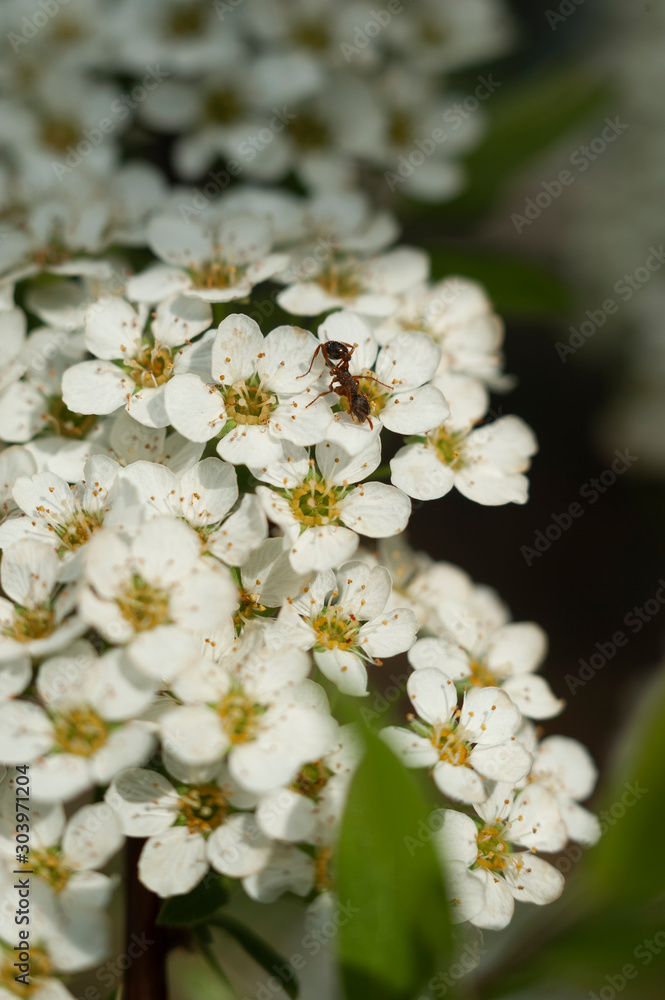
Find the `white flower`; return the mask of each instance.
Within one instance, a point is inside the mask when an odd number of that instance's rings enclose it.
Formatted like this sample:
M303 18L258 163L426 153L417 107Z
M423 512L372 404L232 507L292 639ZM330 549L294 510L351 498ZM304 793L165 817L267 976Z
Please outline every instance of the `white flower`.
M271 853L271 843L259 830L251 813L232 811L252 804L221 767L216 777L202 784L177 782L175 786L165 777L155 772L131 767L114 778L105 797L118 816L125 836L147 837L139 861L138 872L141 882L161 897L185 894L198 884L211 866L228 877L243 878L263 869Z
M167 428L150 428L134 420L124 408L112 420L109 435L109 449L113 457L123 466L128 466L139 461L147 461L159 463L172 470L176 475L190 468L198 462L204 449L204 444L190 441L176 432L167 434Z
M28 701L15 700L0 706L0 759L13 764L29 762L31 784L34 796L41 801L55 802L68 801L94 786L106 784L122 768L143 762L149 756L155 740L146 727L133 719L153 701L154 688L132 669L120 650L113 650L98 658L88 641L81 640L41 665L37 678L36 691L44 707Z
M498 505L510 502L525 503L528 495L528 480L523 473L530 467L530 458L537 450L537 442L531 429L517 416L505 416L473 431L472 426L482 415L486 407L485 391L477 380L453 376L440 376L437 381L451 407L451 417L423 438L400 449L390 463L392 482L414 498L423 500L436 499L448 493L453 486L470 499L485 505Z
M114 879L99 872L125 843L118 819L110 808L102 802L84 806L67 820L64 808L59 803L50 805L35 803L35 809L31 810L30 839L30 852L27 858L27 866L35 876L42 880L61 905L98 909L107 907L114 886ZM8 820L3 820L0 826L0 849L9 867L16 868L15 835ZM15 808L17 786L10 780L3 784L0 808L5 816L11 804Z
M271 236L268 224L261 218L247 214L222 218L209 225L194 219L188 221L169 215L156 217L149 225L149 242L154 253L166 263L154 265L130 280L127 285L127 296L131 300L143 303L155 303L176 294L202 299L207 302L227 302L250 295L254 286L270 277L288 264L287 254L270 254Z
M533 673L545 657L547 649L547 637L540 627L531 622L509 623L490 634L488 640L466 649L452 636L438 638L430 637L420 639L409 652L409 660L413 668L439 668L465 690L470 686L484 687L502 687L523 715L535 719L553 718L563 710L565 701L555 698L547 682Z
M304 446L322 441L331 419L331 412L325 401L316 399L317 392L312 388L318 377L320 365L307 374L318 342L309 332L295 327L283 326L275 329L264 338L257 323L245 315L233 313L220 324L212 348L212 380L207 384L195 375L175 377L167 386L165 400L171 422L178 431L193 441L206 441L223 431L216 450L225 461L254 466L274 463L282 457L284 441Z
M13 496L13 489L15 481L20 477L33 475L36 471L36 464L34 458L27 449L19 446L5 448L0 454L0 525L9 517L16 513L19 508Z
M74 579L78 575L80 560L76 555L103 523L112 506L115 485L120 466L112 460L102 455L96 455L86 461L83 481L72 486L60 477L50 472L18 477L14 483L13 496L25 516L10 519L0 526L0 547L5 548L22 539L31 539L52 545L63 561L62 578Z
M587 749L578 741L566 736L550 736L541 741L534 749L534 761L529 776L529 788L542 786L550 791L555 797L570 839L585 846L591 846L597 842L601 834L600 824L596 816L578 803L589 797L594 790L598 774L597 769Z
M295 315L315 316L335 308L347 308L363 315L384 316L392 314L399 306L399 295L426 279L429 268L429 258L424 251L409 247L399 247L380 255L367 259L348 254L334 254L318 264L316 272L308 279L291 284L277 296L277 302L286 310Z
M375 422L389 430L402 435L421 434L440 424L449 414L449 408L440 390L430 383L439 363L440 350L428 335L416 333L400 333L378 351L378 358L371 357L368 339L372 333L367 326L367 333L363 339L367 347L364 351L354 350L348 370L358 378L357 389L370 401L370 421L359 425L351 416L348 402L343 396L339 404L340 412L336 413L327 434L329 439L341 443L349 451L358 450L367 440L367 428L370 422ZM337 340L355 343L353 334L362 331L363 319L341 311L330 315L318 330L321 341ZM323 380L331 374L323 372Z
M99 630L106 640L116 645L126 646L129 659L139 671L154 679L169 681L197 657L199 648L195 632L218 627L232 615L238 601L237 591L227 571L217 563L202 558L200 540L188 525L170 518L160 517L146 522L129 543L109 528L97 531L86 548L84 571L86 585L81 594L80 609L85 621Z
M422 285L403 294L398 310L391 316L381 319L374 329L375 338L382 344L389 342L395 335L405 330L421 331L429 335L442 349L438 372L442 374L450 372L475 378L495 388L504 386L507 378L500 373L503 361L501 352L504 330L502 322L494 312L484 289L475 282L456 276L452 276L430 285Z
M385 610L391 594L391 580L388 571L379 566L373 568L362 562L351 562L343 565L335 574L330 570L320 573L311 580L296 599L289 598L281 610L269 642L292 642L305 649L314 648L314 660L322 673L345 693L360 696L367 694L367 670L364 662L380 657L388 657L405 651L413 644L417 629L415 617L410 609Z
M159 303L153 318L149 336L144 333L148 310L141 306L137 312L123 298L111 296L90 307L86 314L85 342L88 351L99 359L74 365L64 373L62 384L64 402L73 412L103 414L110 413L124 405L131 416L147 426L160 427L168 425L169 421L164 405L165 386L174 375L193 371L206 377L210 359L210 348L206 338L193 345L189 341L210 326L212 312L209 304L174 294Z
M454 637L461 646L473 650L485 648L491 634L510 620L509 610L492 588L474 583L469 575L460 568L450 563L430 561L424 554L418 553L406 589L410 598L421 610L421 623L432 632L445 638Z
M78 614L70 614L74 609L75 595L71 589L58 587L60 566L58 557L52 545L25 539L4 550L0 570L2 588L7 597L0 597L0 663L26 655L45 656L63 647L86 629Z
M99 907L82 906L75 900L62 900L39 880L33 879L31 885L30 928L31 932L29 985L35 991L28 995L37 1000L72 1000L72 995L56 976L68 976L98 967L109 952L111 943L110 926L107 914ZM0 938L12 950L16 943L16 927L14 916L17 900L17 890L12 887L18 876L12 875L0 880L8 884L0 886L0 909L5 913L11 912L11 924L8 917L0 918ZM0 973L14 985L14 978L17 974L15 952L8 963L0 954ZM16 994L13 989L0 992L1 1000L14 1000Z
M425 668L413 672L407 682L407 692L419 717L409 730L391 726L381 732L383 737L408 767L429 767L439 789L452 800L467 803L481 803L487 800L489 793L484 780L515 782L526 776L531 766L532 756L515 737L520 721L520 714L506 693L496 688L474 688L466 693L460 711L457 707L457 693L453 681L439 669Z
M213 764L227 758L230 776L242 787L253 793L264 793L294 779L302 765L324 753L331 741L334 728L327 706L323 706L319 687L306 679L310 669L309 657L301 651L285 646L278 651L263 644L262 632L258 630L248 634L246 646L233 649L228 657L202 663L198 679L191 674L175 688L176 693L187 698L188 704L168 710L159 721L162 738L175 758L189 765Z
M534 850L557 851L565 845L565 829L562 833L559 812L552 796L543 789L529 788L515 796L510 786L499 784L492 795L485 803L474 806L482 821L477 823L471 816L445 809L443 824L434 835L435 846L439 848L446 868L453 877L458 896L453 902L459 906L462 918L481 928L499 930L508 925L513 915L515 899L542 905L553 901L563 892L564 878L558 870L535 854ZM514 850L514 845L525 847L527 851Z
M143 461L132 463L123 473L123 482L131 486L132 494L124 499L127 504L139 503L148 518L165 515L183 518L200 536L203 551L211 553L230 566L240 566L246 561L251 551L259 546L267 534L267 520L258 500L253 494L244 494L239 504L236 472L234 467L212 456L177 474L164 465Z
M287 842L304 842L327 846L333 841L343 809L349 784L360 758L361 748L357 733L351 724L339 728L329 749L320 759L306 763L291 784L280 788L261 797L256 809L256 820L261 830L272 839Z
M368 447L354 455L350 455L339 446L330 442L319 444L315 448L316 461L311 460L305 448L293 447L285 448L284 458L263 468L249 466L255 477L269 483L271 487L257 486L255 490L269 519L281 527L290 543L290 560L295 570L303 574L332 568L352 556L357 549L359 533L373 538L391 536L403 530L408 521L412 504L404 494L393 486L377 482L361 483L378 467L380 460L380 441L376 436Z
M259 902L270 903L279 898L284 892L289 891L301 897L307 896L313 888L315 877L315 862L313 858L295 846L288 844L274 844L266 862L263 867L242 879L243 888L249 897Z
M102 422L94 417L70 411L62 400L61 380L64 373L71 364L79 361L85 355L85 346L81 337L56 329L40 328L30 332L25 344L26 370L24 378L10 383L0 395L0 436L2 440L24 444L35 460L38 472L47 469L72 482L82 478L85 461L92 455L103 452L105 428Z

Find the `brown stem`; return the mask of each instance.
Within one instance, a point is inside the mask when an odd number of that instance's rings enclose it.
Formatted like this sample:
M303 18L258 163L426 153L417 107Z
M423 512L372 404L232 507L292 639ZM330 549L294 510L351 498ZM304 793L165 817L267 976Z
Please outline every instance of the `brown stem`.
M166 973L166 960L167 944L164 928L157 926L156 921L161 901L139 882L137 874L138 860L144 841L136 838L128 838L126 842L126 889L125 950L131 962L124 975L122 997L126 1000L168 1000Z

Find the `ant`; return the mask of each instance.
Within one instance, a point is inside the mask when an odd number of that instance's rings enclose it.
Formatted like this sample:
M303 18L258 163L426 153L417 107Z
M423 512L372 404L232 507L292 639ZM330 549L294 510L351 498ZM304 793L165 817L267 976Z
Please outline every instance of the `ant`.
M311 369L320 350L332 376L329 389L318 396L307 405L308 408L319 398L332 392L348 401L350 417L360 423L368 422L373 431L373 424L371 418L371 401L358 389L360 378L349 373L349 364L356 346L337 341L330 341L320 343L314 354L307 375ZM376 381L381 385L385 385L373 376L366 375L362 378Z
M345 342L333 341L321 342L315 351L308 371L297 378L301 378L310 373L314 362L320 351L323 355L324 359L330 370L334 375L341 369L348 371L348 366L354 351L357 345L352 345ZM331 359L337 362L337 364L332 364Z

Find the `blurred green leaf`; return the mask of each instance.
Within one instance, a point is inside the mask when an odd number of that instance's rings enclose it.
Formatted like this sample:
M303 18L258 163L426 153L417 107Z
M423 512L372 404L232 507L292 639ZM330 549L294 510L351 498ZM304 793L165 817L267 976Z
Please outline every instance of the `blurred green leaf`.
M565 283L553 273L524 259L497 253L491 254L484 252L430 247L432 277L436 279L456 275L472 278L484 285L497 311L503 316L509 318L531 318L557 316L566 313L572 305L571 295Z
M644 903L665 892L665 868L660 862L655 865L654 848L659 849L661 836L665 831L665 671L661 670L645 693L624 734L604 797L597 809L604 832L599 843L590 853L582 875L586 891L596 896L609 897L618 905Z
M553 72L519 80L512 87L501 90L487 102L489 125L483 140L466 159L467 183L465 191L449 207L454 215L483 215L490 209L497 195L509 179L557 140L571 132L596 111L602 110L609 97L608 87L576 70L565 72L558 68Z
M267 972L273 977L280 981L288 996L295 999L299 992L299 985L295 971L286 959L268 943L257 935L248 927L230 916L223 914L210 921L211 925L222 929L235 938L249 955Z
M162 905L157 920L157 925L180 926L189 926L207 921L210 916L218 911L228 901L228 894L223 884L222 877L209 873L189 894L168 898Z
M448 966L451 947L451 930L442 876L428 833L428 808L413 776L377 737L365 730L366 752L353 780L341 828L338 857L337 889L340 906L353 915L339 926L338 951L346 1000L411 1000L437 970Z

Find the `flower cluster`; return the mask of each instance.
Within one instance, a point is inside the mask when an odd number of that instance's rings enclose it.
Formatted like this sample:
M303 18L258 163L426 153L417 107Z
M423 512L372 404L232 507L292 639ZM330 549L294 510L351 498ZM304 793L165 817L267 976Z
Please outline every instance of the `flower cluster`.
M109 226L132 238L137 217L166 195L145 163L119 169L123 147L135 152L138 129L176 135L170 158L176 174L187 183L209 175L211 185L221 192L235 176L273 184L292 174L310 191L352 190L362 176L385 177L386 193L397 190L431 202L453 197L464 185L463 154L476 145L485 128L477 100L472 114L460 101L469 97L446 86L451 72L478 67L512 48L515 28L502 0L469 0L462 8L451 0L428 0L416 6L394 2L376 11L369 3L338 4L328 0L268 3L263 0L143 0L71 0L46 6L39 0L7 0L0 14L0 29L8 54L1 80L6 93L2 147L8 162L4 195L12 205L23 209L31 223L26 242L37 240L46 223L55 223L86 249L95 249ZM44 205L33 211L25 195L48 191L59 186L58 207L47 194ZM113 176L114 198L104 198L105 182ZM71 192L71 202L61 199L65 189Z
M382 25L362 4L121 2L71 2L45 21L23 3L7 3L0 16L28 85L9 94L0 186L6 228L0 241L0 329L5 359L0 378L0 953L0 992L12 991L13 906L17 791L29 773L33 925L32 980L45 996L70 997L62 980L101 961L109 945L108 906L115 880L102 871L129 837L145 838L138 865L139 881L163 899L186 895L211 873L267 904L290 890L324 912L334 893L337 833L363 744L358 731L333 712L338 694L362 700L380 680L383 660L406 652L413 669L406 687L418 717L382 733L409 765L428 767L447 804L438 835L458 918L488 928L507 924L515 896L546 903L562 889L556 870L523 850L557 851L569 839L591 843L596 821L579 803L592 792L596 771L579 743L538 733L529 720L552 719L563 706L535 670L545 656L546 638L534 623L512 623L497 596L455 568L412 553L405 539L413 502L440 499L454 487L480 506L526 502L535 437L520 417L493 413L489 393L510 388L502 357L503 328L481 286L459 276L432 279L428 253L400 243L396 219L349 185L359 171L386 167L441 112L438 73L484 58L506 42L503 8L487 0L406 7ZM203 197L166 185L146 162L118 164L120 126L132 128L139 121L177 134L173 159L185 179L236 155L255 129L259 146L243 165L247 179L274 181L295 172L305 193L241 183ZM465 147L461 133L422 169L414 193L439 198L459 183L447 151ZM127 97L112 81L145 75Z
M426 767L449 805L431 817L435 845L441 849L454 919L497 931L508 925L517 899L543 905L559 897L565 884L560 870L537 855L538 851L553 854L564 849L569 839L588 848L601 836L597 818L580 804L595 788L597 770L583 744L566 736L543 736L531 720L547 720L561 713L565 703L554 696L546 681L534 673L546 655L547 637L534 622L510 622L508 611L492 589L475 585L459 567L414 557L398 541L384 543L385 562L399 568L399 591L407 597L425 632L407 652L412 669L406 688L416 714L409 716L409 728L385 727L382 736L409 768Z

